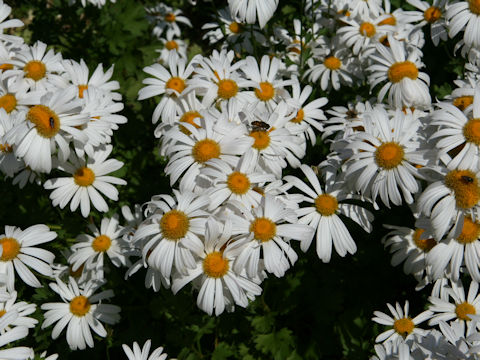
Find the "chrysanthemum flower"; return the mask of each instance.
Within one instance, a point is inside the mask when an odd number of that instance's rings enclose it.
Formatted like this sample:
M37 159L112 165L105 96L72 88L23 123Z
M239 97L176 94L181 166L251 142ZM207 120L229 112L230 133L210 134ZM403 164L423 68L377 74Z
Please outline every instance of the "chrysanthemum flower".
M177 36L181 36L181 31L178 23L184 24L192 28L192 25L190 21L187 17L183 16L182 11L178 9L174 9L162 3L160 3L154 7L148 8L147 7L146 11L150 19L155 22L155 26L153 30L153 34L160 38L163 32L166 30L167 34L171 34Z
M0 109L0 169L5 175L9 177L13 177L14 173L18 171L23 166L23 162L16 157L14 149L15 146L12 141L11 131L17 124L17 116L10 116L6 113L4 109Z
M2 335L0 335L0 357L3 359L9 359L18 360L29 359L33 357L34 355L33 349L25 347L16 347L6 348L5 344L6 345L15 341L25 338L28 334L28 328L25 326L16 326L7 332L3 333L5 329L15 322L19 316L17 311L12 310L0 317L0 332L2 332Z
M158 347L150 354L151 341L149 338L145 343L141 350L137 342L133 343L132 349L125 344L121 345L124 351L129 360L163 360L167 359L167 354L163 353L163 347Z
M226 308L231 311L235 304L246 308L249 299L253 300L253 297L261 294L261 287L243 275L242 271L236 271L233 265L235 258L238 254L238 250L231 246L232 226L231 222L224 226L212 218L210 218L206 225L204 245L201 250L196 252L199 258L194 269L188 271L188 275L175 274L172 287L172 291L176 293L188 283L198 278L200 290L197 299L197 306L211 316L214 310L216 316L220 315Z
M50 288L60 296L63 302L51 303L46 303L41 305L41 310L47 310L44 315L45 319L42 325L42 329L56 323L52 331L52 339L57 339L63 329L68 325L66 335L67 342L72 350L78 349L83 350L87 346L94 347L93 336L92 338L91 329L100 337L107 337L107 332L101 322L112 324L117 323L120 318L119 314L120 310L119 306L104 303L102 302L114 296L113 290L106 290L94 295L103 282L95 281L91 281L80 287L71 276L67 285L57 278L55 283L50 283Z
M34 328L39 321L35 319L27 316L35 312L36 306L35 304L29 304L23 301L17 302L17 293L18 292L14 291L8 294L8 299L5 301L0 301L0 317L1 317L8 313L12 312L16 312L18 315L15 320L11 321L8 327L4 328L0 328L0 334L4 335L5 333L9 331L11 326L24 326L28 328Z
M432 4L425 1L417 0L407 0L408 3L422 11L416 12L410 12L409 16L414 17L415 21L419 21L416 27L420 28L430 23L430 32L432 41L435 46L438 46L440 40L446 41L448 37L447 32L447 26L445 18L447 0L434 0Z
M57 234L49 229L46 225L32 225L23 231L19 228L11 226L5 226L5 233L0 235L0 244L3 249L0 259L0 274L4 274L7 276L6 283L7 288L11 293L14 289L15 271L27 285L34 287L41 287L42 285L28 267L32 268L37 272L45 276L52 276L52 270L51 265L55 256L48 251L34 246L51 241L57 237Z
M301 218L297 221L301 224L306 224L316 229L316 249L318 257L324 262L329 262L331 257L332 242L336 252L343 257L348 253L353 254L357 251L356 245L347 228L339 216L340 214L351 219L361 226L365 231L370 232L372 229L371 223L373 216L369 211L357 205L349 204L342 201L355 197L346 192L343 183L337 179L332 173L328 175L324 193L316 175L311 168L306 165L302 165L301 169L310 183L313 189L297 177L293 176L287 176L283 179L288 183L296 187L306 194L302 200L311 204L314 206L302 207L296 211L297 215ZM312 238L307 239L301 243L301 249L306 252L311 245Z
M418 70L424 65L421 63L418 51L411 51L407 53L406 46L389 35L388 38L389 46L388 48L381 44L376 44L377 53L370 56L374 63L368 69L370 72L369 80L372 90L377 84L387 81L380 90L378 94L378 100L382 101L388 91L388 99L389 103L397 107L413 107L428 108L432 105L428 87L430 80L427 74Z
M118 216L110 218L103 218L99 230L94 224L89 224L89 228L94 235L82 234L77 237L77 243L71 246L72 253L67 261L72 265L72 270L76 271L82 266L88 269L97 268L102 268L104 263L104 257L107 256L115 266L119 267L128 265L128 257L129 245L122 238L124 231L123 227L119 226Z
M88 138L75 126L80 126L88 121L88 115L79 113L80 99L74 99L75 95L75 90L71 88L47 94L41 101L41 104L31 107L26 115L26 122L20 123L15 132L15 143L17 144L16 155L23 158L26 163L33 171L50 172L52 165L52 153L58 148L58 156L61 162L66 161L70 154L69 142L72 138L84 143Z
M228 3L231 10L232 17L238 16L241 20L251 24L255 23L257 17L260 28L263 28L271 17L272 17L278 5L279 0L228 0Z
M421 323L431 318L432 312L427 310L421 313L412 319L409 315L409 302L406 301L403 310L397 301L395 308L387 302L387 305L393 317L379 311L374 311L374 316L371 320L383 325L392 326L393 328L386 331L377 336L375 340L377 342L393 342L398 344L405 340L418 338L427 334L427 331L417 327Z
M400 205L403 197L408 204L413 202L412 194L416 193L420 189L415 177L419 177L416 165L425 165L426 161L418 148L417 130L420 125L419 121L397 109L396 113L391 117L382 106L378 105L364 117L365 131L357 132L349 139L350 143L349 148L357 152L348 159L346 174L346 180L352 182L356 190L360 191L363 195L370 196L374 202L378 194L385 205L390 206L390 201L396 205Z
M464 31L463 39L467 47L469 48L473 47L478 48L480 47L480 37L478 29L480 25L480 2L477 0L469 0L467 1L460 1L449 5L447 9L446 15L449 31L449 36L453 37L461 31Z

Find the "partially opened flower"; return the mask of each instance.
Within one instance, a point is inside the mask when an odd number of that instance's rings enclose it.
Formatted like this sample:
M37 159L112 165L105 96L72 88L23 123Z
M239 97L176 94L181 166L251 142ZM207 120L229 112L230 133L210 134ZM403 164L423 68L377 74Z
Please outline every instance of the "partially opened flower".
M122 345L123 351L124 349L125 354L128 358L128 360L163 360L167 359L167 354L163 353L163 347L159 347L154 350L151 354L149 354L151 345L151 341L149 338L145 343L142 349L140 347L138 343L134 341L132 348L131 348L125 344Z

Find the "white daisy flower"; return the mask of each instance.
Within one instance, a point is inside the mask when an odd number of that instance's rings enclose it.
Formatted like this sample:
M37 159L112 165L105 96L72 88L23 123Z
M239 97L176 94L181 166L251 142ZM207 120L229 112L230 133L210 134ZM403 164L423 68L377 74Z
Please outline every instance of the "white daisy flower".
M72 271L78 270L82 265L88 270L93 268L102 269L104 265L104 257L107 256L116 267L125 266L129 265L128 257L127 253L129 249L129 245L122 238L125 229L119 225L118 216L110 218L102 218L100 230L93 224L89 224L89 228L93 235L86 234L82 234L77 237L77 243L71 246L72 253L67 260L72 266Z
M28 328L24 326L15 326L10 330L0 335L0 356L2 359L23 360L28 359L34 356L33 349L25 347L14 347L6 348L5 344L6 345L13 342L27 337L28 333ZM7 327L15 322L19 315L16 311L11 311L3 315L0 319L0 331L3 332Z
M46 52L47 45L41 41L37 41L33 46L26 46L16 53L11 63L20 69L6 70L5 77L16 76L18 80L26 83L30 89L42 91L55 91L60 88L65 88L68 82L60 74L64 73L64 68L62 62L62 58L60 53L55 54L52 49Z
M465 291L462 283L459 279L458 281L452 281L451 286L447 290L449 296L453 302L444 300L437 297L430 296L429 300L432 305L428 309L433 312L432 318L429 321L429 325L437 325L441 321L451 322L456 322L460 324L461 332L465 338L466 337L477 332L480 328L480 324L472 321L469 315L474 314L478 314L480 311L480 296L478 293L479 285L475 280L471 281L467 297L465 295Z
M318 257L324 262L329 262L331 257L332 246L332 242L336 252L343 257L348 253L353 254L357 251L357 247L347 228L339 216L340 214L351 219L361 226L365 231L370 232L372 228L373 215L367 210L357 205L349 204L343 201L354 198L354 196L347 193L344 189L343 182L335 178L334 174L328 174L324 192L317 177L311 168L305 164L300 167L313 188L313 189L297 177L293 176L287 176L283 179L288 183L296 187L306 194L302 200L315 206L302 207L295 211L299 217L298 224L307 224L316 230L316 249ZM307 238L306 241L302 241L301 248L304 252L308 250L313 238Z
M195 261L191 251L200 252L204 245L200 239L204 232L206 218L209 214L205 211L210 199L206 196L201 196L186 192L180 192L174 189L173 191L175 198L168 195L160 195L153 197L151 202L147 203L147 218L139 227L132 240L135 245L142 242L142 254L145 263L159 271L165 279L165 283L169 284L171 272L173 268L182 273L186 273L187 269L195 267Z
M269 20L274 14L280 0L228 0L229 7L231 11L232 17L238 16L242 21L251 24L255 23L257 19L261 29L263 28Z
M164 95L154 110L152 117L152 122L156 123L161 116L163 122L171 123L175 117L177 107L176 98L182 96L186 86L186 80L193 73L193 68L191 64L187 64L185 59L180 59L176 55L169 58L169 71L159 64L154 64L143 69L146 73L154 76L156 78L147 78L143 80L143 84L147 85L138 92L138 100L142 100L159 95Z
M232 246L240 248L241 252L236 259L233 268L238 274L245 269L249 278L255 278L262 269L259 261L261 252L263 253L263 263L267 272L272 273L278 277L282 277L285 273L296 261L298 257L288 241L292 239L298 240L302 243L311 242L315 230L310 226L298 223L296 214L293 210L286 208L286 205L269 194L265 194L259 206L250 210L238 202L231 202L242 214L242 216L231 215L233 226L233 232L236 240Z
M91 281L80 287L71 276L69 282L65 284L57 278L55 283L50 283L50 288L60 296L63 302L51 303L46 303L41 305L41 309L46 311L44 315L45 320L42 325L42 329L56 323L52 332L52 339L56 339L65 327L67 327L66 336L67 342L72 350L78 349L83 350L87 346L94 347L93 339L90 328L100 337L107 337L107 332L101 322L112 324L117 323L120 318L119 314L120 310L119 306L104 303L102 302L114 296L113 290L106 290L94 295L96 291L102 284L102 282L96 281Z
M17 298L17 293L18 292L14 291L8 294L8 299L3 300L2 298L0 301L0 317L1 317L10 312L16 312L18 315L15 320L11 321L9 325L5 328L0 328L0 334L3 335L11 329L11 326L20 326L30 328L34 328L39 321L35 319L27 316L35 312L36 306L35 304L29 304L23 301L16 302Z
M378 100L382 101L388 91L388 99L389 103L397 107L413 107L428 108L432 105L428 87L430 80L429 76L423 72L419 72L419 68L423 66L418 51L411 51L408 54L406 47L403 42L396 41L390 34L388 37L389 46L388 48L380 44L376 44L377 53L369 56L374 62L367 70L371 72L369 79L371 90L381 82L388 81L380 90L378 94Z
M28 85L23 82L14 79L8 78L2 75L0 83L0 108L2 108L9 114L19 112L26 113L30 106L40 104L41 97L45 93L42 91L28 91Z
M52 241L58 235L54 232L49 230L48 226L39 224L31 226L24 230L13 226L5 226L5 233L0 235L0 244L3 249L2 255L0 257L0 274L5 274L7 278L5 284L9 292L14 291L15 272L28 285L34 287L41 287L42 285L28 267L32 268L37 272L45 276L52 276L52 265L55 255L49 251L34 246Z
M338 139L342 138L345 139L349 138L355 131L364 131L365 127L363 121L365 113L372 111L373 107L369 101L363 102L361 98L357 97L355 102L350 102L345 106L332 106L327 112L331 117L324 122L324 131L322 135L322 139L325 139L334 134L336 134L335 138Z
M75 91L71 88L47 94L41 101L41 104L31 107L26 115L26 121L20 124L16 129L15 144L17 144L16 155L23 158L25 162L32 170L50 173L52 166L52 155L56 150L58 145L58 156L61 162L66 161L70 154L69 142L72 137L82 142L88 141L86 135L75 127L82 125L88 121L88 115L79 113L81 104L79 99L75 100Z
M24 41L22 37L16 36L14 35L4 34L4 30L19 27L21 27L25 24L21 20L17 19L9 19L11 12L12 8L6 4L1 0L0 3L0 40L16 44L21 43Z
M377 342L391 342L399 344L406 340L413 339L417 340L427 334L429 331L416 327L421 323L431 318L432 312L428 311L428 310L421 313L412 319L409 315L409 302L406 301L403 310L397 301L395 308L387 302L387 306L394 318L380 311L374 311L374 316L371 320L383 325L392 326L393 328L386 331L377 336L375 340Z
M436 105L440 108L432 114L432 121L428 125L440 127L432 134L431 139L437 139L436 147L439 149L438 158L443 158L449 167L454 168L461 167L480 166L480 88L476 88L473 97L473 107L468 108L472 111L462 111L456 106L448 102L440 102Z
M23 162L16 157L14 150L15 146L12 141L10 134L12 129L17 125L17 116L9 116L4 109L0 109L0 170L8 177L13 177L14 173L21 169Z
M262 290L256 283L250 280L234 268L234 261L239 252L237 248L231 247L232 225L229 221L223 226L211 217L206 225L204 245L201 250L196 252L199 258L194 269L190 270L186 276L178 273L174 275L172 290L175 294L188 283L192 281L197 280L200 289L197 299L197 306L211 316L215 309L215 315L219 316L227 307L227 311L232 311L235 304L245 308L248 304L248 299L253 300L254 296L260 295Z
M468 48L472 47L476 48L480 48L480 36L478 30L480 23L480 3L476 0L469 0L467 1L459 1L448 6L446 15L449 31L449 36L452 38L461 31L464 31L463 40Z
M425 1L417 0L406 0L409 4L420 10L420 12L415 12L415 15L411 13L409 16L415 17L415 21L420 21L415 27L420 28L430 23L430 32L432 41L435 46L438 46L440 40L445 41L447 40L447 26L445 18L447 0L434 0L432 4Z
M193 191L197 185L196 183L197 177L207 161L214 158L218 158L225 161L235 167L240 155L244 154L253 143L253 139L247 135L246 127L242 124L238 125L223 118L217 119L209 113L205 113L203 119L200 119L201 127L199 129L187 123L184 125L191 133L190 137L174 127L165 137L170 137L177 142L168 148L168 155L170 160L165 169L165 173L170 176L170 184L173 185L181 176L180 189L188 191Z
M377 17L380 13L381 7L382 9L382 4L381 0L353 0L348 2L348 7L350 11L350 16L355 18L358 14L361 17L365 17L371 15Z
M418 149L417 130L421 123L412 116L404 114L401 110L397 110L392 118L381 105L377 105L374 110L365 115L364 123L365 127L364 132L357 132L349 139L350 143L347 147L357 152L351 156L347 163L346 176L347 181L351 181L356 189L366 196L370 196L374 202L378 194L385 205L389 207L391 202L396 205L400 205L403 197L408 204L413 203L413 195L421 189L415 177L420 177L417 170L416 165L425 165L426 161L423 155Z
M70 209L73 213L80 205L82 216L87 217L90 212L90 202L98 211L105 212L110 208L100 194L101 193L113 201L118 201L118 190L111 184L120 185L125 185L126 181L122 179L107 175L123 167L123 163L115 159L107 159L111 152L113 147L109 145L99 149L92 156L87 159L78 157L72 153L68 162L64 163L58 168L72 175L69 177L65 177L46 180L44 186L46 190L55 190L50 194L50 198L54 206L58 206L63 209L70 201Z
M150 354L151 341L149 338L145 343L142 349L140 347L138 343L134 341L132 348L131 348L125 344L122 344L122 347L125 353L129 360L163 360L167 359L167 354L163 352L163 347L158 347Z
M187 60L187 44L185 41L178 38L174 38L173 34L168 33L166 39L162 38L160 40L163 45L163 48L154 50L161 55L159 55L158 62L164 64L169 64L170 57L174 56Z
M120 88L118 81L110 80L113 74L114 66L112 65L105 73L102 64L99 64L91 76L89 76L89 69L82 58L79 63L73 60L64 60L63 63L64 68L67 75L72 84L77 88L78 96L79 98L83 98L84 91L92 87L111 95L112 99L117 100L121 100L121 94L114 92Z
M184 24L190 27L193 27L190 21L187 17L183 16L182 11L178 9L174 9L162 3L161 3L153 7L145 9L151 21L155 22L155 26L153 30L153 34L160 38L163 32L166 30L167 34L171 34L177 36L181 36L181 31L178 23Z

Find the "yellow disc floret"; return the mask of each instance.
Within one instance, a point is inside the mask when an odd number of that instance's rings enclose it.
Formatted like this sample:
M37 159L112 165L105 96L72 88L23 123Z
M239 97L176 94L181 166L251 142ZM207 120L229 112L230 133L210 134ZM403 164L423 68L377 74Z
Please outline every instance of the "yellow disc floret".
M103 252L107 251L110 247L112 242L110 237L102 234L97 237L93 240L91 245L93 249L97 252Z
M192 149L192 156L197 163L203 163L211 159L215 158L219 158L221 153L219 144L215 141L210 139L205 139L197 142Z
M342 64L340 59L334 56L330 56L324 59L324 66L329 69L332 70L337 70L341 67L341 63Z
M396 24L396 19L393 15L389 14L391 15L389 16L383 20L378 23L377 25L388 25L395 26Z
M233 172L228 176L227 181L227 185L231 192L235 194L242 195L246 193L250 188L250 181L248 177L244 174L240 172Z
M453 190L456 202L456 206L461 209L470 209L478 203L480 199L480 187L477 179L476 174L469 170L451 170L445 177L445 185L452 190Z
M476 310L474 306L466 302L463 302L463 303L456 305L455 312L457 316L457 318L463 320L468 321L472 320L467 315L471 314L475 315L476 314Z
M91 307L91 305L87 297L81 295L73 298L70 302L70 312L74 315L80 317L85 316L89 311Z
M475 119L471 119L464 125L463 130L463 134L467 142L469 142L473 143L478 146L480 146L480 118L473 118Z
M182 93L186 86L185 82L182 78L178 77L171 77L166 83L165 87L168 89L174 90L179 93Z
M90 168L86 167L82 167L78 169L74 172L73 178L74 176L74 181L77 185L86 187L92 185L95 179L95 175L93 171Z
M178 50L179 47L177 42L174 40L170 40L165 43L165 48L170 51L173 50Z
M276 234L276 225L273 221L269 219L264 217L260 217L255 219L250 226L250 230L253 234L255 239L262 242L266 242L272 239Z
M222 253L216 251L207 255L203 261L203 270L206 275L213 278L220 278L224 276L228 272L229 268L229 261L223 257Z
M231 32L236 34L240 32L242 27L240 26L242 25L236 22L231 22L229 26L229 29Z
M438 7L432 6L430 7L424 11L424 19L429 23L433 23L437 21L441 16L442 15L441 11Z
M218 97L227 100L235 96L238 92L238 86L235 81L234 81L230 79L223 79L218 81L218 89L217 93Z
M361 24L359 30L360 34L367 37L373 37L376 33L376 29L374 24L367 22L365 22Z
M2 108L8 113L12 112L16 107L17 103L17 99L16 98L13 94L8 94L8 93L0 97L0 108Z
M88 89L88 85L78 85L79 94L78 92L78 94L79 98L83 98L84 94L84 91Z
M262 150L267 148L268 147L270 143L270 139L269 132L267 131L251 131L249 135L250 136L254 138L254 142L252 146L254 148L258 150Z
M453 100L453 105L457 107L462 111L466 109L469 105L473 104L473 96L469 95L465 95L467 96L462 96L458 97Z
M43 105L36 105L31 107L26 116L29 121L36 125L36 129L39 135L45 138L52 138L59 132L60 128L60 121L56 113L48 107Z
M176 18L175 14L171 13L167 13L165 16L165 21L170 22L175 22Z
M469 6L470 11L473 13L477 15L480 15L480 0L468 0Z
M160 228L164 237L169 240L177 241L184 237L187 233L189 229L189 220L187 216L184 212L174 209L167 212L163 215L160 221Z
M2 246L3 250L2 254L0 258L1 261L10 261L16 258L19 253L20 253L20 248L21 248L20 244L16 239L8 237L5 237L0 239L0 245Z
M323 216L329 216L334 215L338 208L338 203L337 198L329 194L320 194L314 201L315 207L318 213L319 213Z
M3 144L0 143L0 152L7 153L12 153L13 151L13 147L7 143Z
M403 337L405 337L411 333L412 333L415 327L414 323L413 322L410 318L402 318L394 321L394 326L393 324L394 329L397 333Z
M418 228L420 229L416 229L413 235L413 240L418 249L419 249L424 252L429 252L437 243L433 238L423 239L421 237L425 230Z
M415 64L407 60L408 61L398 62L391 65L388 71L388 76L389 80L393 83L397 83L401 81L401 80L405 78L409 78L413 80L417 79L418 75L418 70Z
M30 78L35 81L37 81L45 77L46 73L46 67L44 63L40 61L36 60L33 60L29 62L24 66L25 77Z
M375 161L378 166L388 170L396 167L402 163L404 156L404 150L402 146L394 142L387 142L379 146L375 152Z
M275 93L275 90L272 84L268 82L262 82L259 84L260 88L260 89L256 88L254 92L258 99L262 101L266 101L270 100L274 97Z
M466 244L471 243L475 241L479 238L480 232L480 223L476 221L475 222L469 217L465 217L464 220L462 230L460 234L457 238L457 241L462 244Z
M193 121L197 118L203 118L198 111L188 111L183 114L179 121L181 122L185 122L195 127L195 128L199 128L202 127ZM185 126L181 125L179 127L182 132L188 135L192 134L191 133Z

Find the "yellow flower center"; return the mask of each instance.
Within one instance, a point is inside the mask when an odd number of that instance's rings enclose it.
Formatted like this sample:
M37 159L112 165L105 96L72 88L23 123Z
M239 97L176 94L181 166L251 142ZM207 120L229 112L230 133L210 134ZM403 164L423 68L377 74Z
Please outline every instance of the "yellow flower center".
M473 96L470 96L466 95L468 96L463 96L455 98L453 101L453 105L463 111L464 110L470 105L473 104Z
M36 128L39 135L45 138L52 138L59 132L60 128L60 121L56 113L48 107L43 105L36 105L31 107L27 114L26 118L31 122L36 125Z
M78 85L79 94L78 92L78 94L79 98L83 98L84 94L84 91L88 89L88 85Z
M16 258L19 253L20 253L20 249L21 247L19 243L16 239L7 237L5 237L0 239L0 245L2 246L3 250L2 254L0 258L0 261L10 261Z
M6 315L6 310L2 309L1 311L0 309L0 319L5 313Z
M91 305L87 297L81 295L73 298L70 302L70 312L74 315L80 317L84 316L89 312Z
M477 15L480 15L480 0L468 0L469 6L471 12Z
M33 79L35 81L37 81L45 77L46 73L46 67L44 63L40 61L34 60L33 60L29 62L24 66L25 77Z
M474 222L470 217L466 217L465 216L461 234L458 236L457 241L462 244L466 244L471 243L475 241L479 238L480 232L480 223L478 222Z
M396 18L392 15L390 13L390 16L386 18L377 24L378 26L383 25L388 25L395 26L396 24Z
M236 22L231 22L229 26L229 30L233 33L237 34L238 33L241 31L241 24L240 24Z
M430 7L424 11L424 19L429 23L433 23L437 21L441 16L442 15L441 11L438 7L432 6Z
M86 187L92 185L95 179L95 175L93 171L90 168L86 167L82 167L82 168L77 169L73 176L74 177L74 181L77 185Z
M11 64L1 64L0 67L0 71L10 70L13 69L13 65Z
M388 76L389 80L393 83L397 83L406 77L407 77L413 80L417 79L418 75L418 70L414 63L407 61L402 62L398 62L391 65L388 71Z
M184 80L178 77L171 77L166 83L166 88L177 91L178 93L182 93L186 86Z
M333 196L329 194L320 194L314 201L315 207L318 213L319 213L323 216L330 216L334 214L338 208L338 203L337 199Z
M359 30L360 34L367 37L372 37L376 34L376 30L375 26L371 23L367 22L365 22L361 24Z
M260 217L255 219L250 226L250 232L254 233L254 238L262 242L266 242L272 239L276 234L276 224L269 219L264 217Z
M173 49L177 50L178 48L179 47L177 42L173 40L172 40L165 42L165 48L166 46L167 50L175 50Z
M235 81L234 81L230 79L223 79L218 81L218 89L217 93L218 97L227 100L233 97L237 94L238 90L238 86Z
M398 144L394 142L387 142L379 146L375 152L375 160L378 166L388 170L397 167L402 161L404 157L404 152L403 147Z
M0 152L6 153L10 153L14 151L13 150L12 145L11 147L8 143L2 144L0 142Z
M16 97L12 94L5 94L4 96L0 97L0 108L2 108L8 113L12 112L16 107L17 103Z
M475 144L480 147L480 118L473 118L475 119L471 119L464 125L463 130L463 134L467 142L470 142Z
M228 272L229 268L229 263L228 259L223 258L222 253L216 251L207 255L203 261L203 269L205 274L210 277L215 278L220 278L224 276Z
M112 242L110 237L106 235L100 235L94 239L91 245L93 249L97 252L103 252L107 251L110 247Z
M429 252L437 243L433 238L423 239L421 239L421 235L423 234L425 230L423 229L416 229L413 235L413 240L415 244L418 248L424 252Z
M164 237L169 240L177 241L184 237L187 233L189 229L189 220L187 216L184 212L177 210L171 210L163 215L160 221L160 228Z
M183 114L179 121L181 122L185 122L192 125L196 128L200 128L201 126L195 123L193 119L199 118L203 118L198 111L188 111ZM179 126L179 127L181 131L187 135L190 135L191 133L187 128L182 125Z
M275 90L272 84L268 82L262 82L258 85L260 85L260 89L256 88L255 90L255 94L259 100L263 101L267 101L273 98L275 94Z
M192 155L196 162L200 163L204 163L209 160L213 158L219 158L221 152L219 144L213 140L209 139L205 139L197 142L192 149Z
M171 13L169 13L165 15L165 21L169 22L173 22L177 19L176 18L175 14Z
M334 56L328 56L324 61L324 66L329 69L332 70L338 70L341 66L342 63L341 63L340 59Z
M296 115L295 118L291 119L290 121L297 124L302 122L304 118L304 111L302 108L298 110Z
M251 131L249 135L250 136L254 138L254 142L252 146L254 148L258 150L262 150L267 148L270 144L270 140L269 131Z
M413 322L410 318L402 318L394 321L394 325L393 326L395 331L400 335L405 338L408 335L414 331L415 326Z
M476 174L469 170L451 170L445 177L445 185L454 191L456 202L456 207L463 209L470 209L478 203L480 199L480 187L477 179Z
M457 316L457 318L463 320L468 321L472 320L466 315L471 314L476 315L476 310L474 306L466 302L463 302L463 303L456 305L455 312Z
M246 193L250 188L250 181L248 177L244 174L240 172L233 172L228 176L227 181L227 185L231 192L235 194L242 195Z

